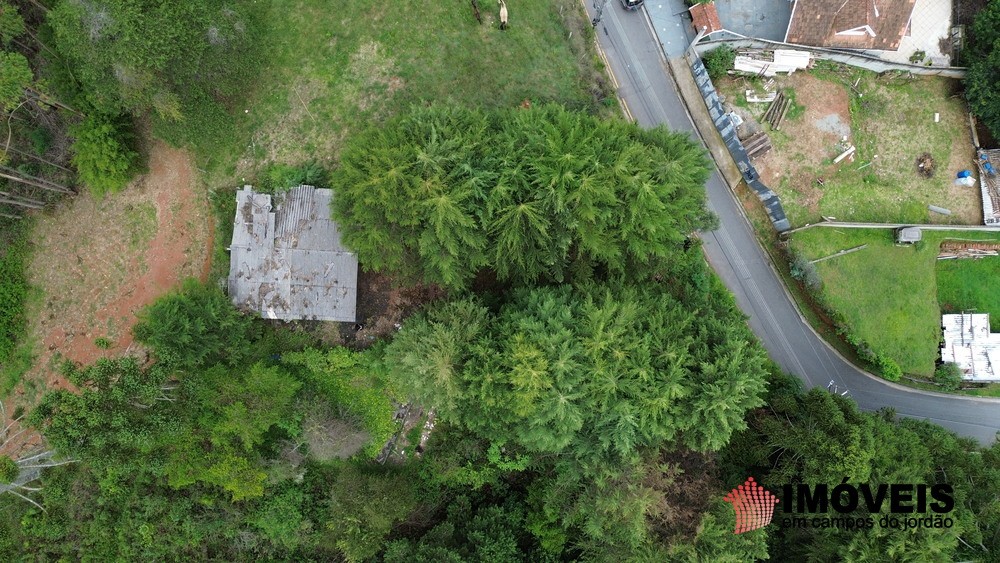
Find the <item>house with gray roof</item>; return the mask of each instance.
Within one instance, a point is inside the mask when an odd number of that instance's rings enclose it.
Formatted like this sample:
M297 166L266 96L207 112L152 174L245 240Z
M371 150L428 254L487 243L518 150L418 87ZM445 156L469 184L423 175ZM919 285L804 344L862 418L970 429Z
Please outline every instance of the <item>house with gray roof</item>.
M338 227L331 217L332 190L303 185L274 196L254 192L251 186L245 186L236 194L237 204L230 255L229 295L236 307L259 314L264 318L287 320L314 320L354 322L356 318L358 263L357 256L343 246Z

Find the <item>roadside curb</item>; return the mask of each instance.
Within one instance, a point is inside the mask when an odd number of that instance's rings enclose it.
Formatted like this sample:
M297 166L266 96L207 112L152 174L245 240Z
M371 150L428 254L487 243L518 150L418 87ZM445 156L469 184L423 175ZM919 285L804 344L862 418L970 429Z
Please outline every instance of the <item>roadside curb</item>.
M804 316L798 302L793 296L759 237L749 218L735 189L743 180L730 153L725 146L705 107L700 92L695 96L690 89L698 89L683 57L668 59L659 40L648 13L643 9L647 26L658 47L657 51L683 102L685 111L693 125L695 132L708 150L716 167L736 202L738 210L754 234L754 241L762 251L768 266L777 279L784 294L794 308L802 324L829 350L845 363L858 373L898 391L935 397L991 404L1000 404L1000 398L959 395L919 389L892 382L865 370L846 357L826 340ZM704 123L712 123L707 134ZM708 143L709 138L714 139L716 143ZM717 143L724 148L713 146ZM706 254L706 261L711 262Z

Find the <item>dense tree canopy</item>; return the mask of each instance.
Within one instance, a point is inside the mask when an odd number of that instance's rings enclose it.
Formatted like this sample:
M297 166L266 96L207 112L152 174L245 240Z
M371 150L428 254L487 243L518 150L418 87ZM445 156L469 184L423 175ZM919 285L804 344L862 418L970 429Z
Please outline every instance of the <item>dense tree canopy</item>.
M972 440L958 438L952 433L925 421L895 420L892 413L861 413L852 401L817 389L800 395L793 385L780 381L769 390L769 409L756 410L749 418L750 428L737 434L722 454L726 482L734 487L752 473L762 482L778 487L783 483L839 483L844 479L853 484L928 483L950 483L955 489L956 510L946 515L955 520L953 528L886 529L877 525L869 530L847 530L840 528L793 528L772 534L771 557L778 560L923 561L980 560L1000 548L996 531L1000 516L996 491L1000 489L1000 471L995 470L1000 445L983 450ZM869 513L863 504L848 516L858 518L873 516L876 521L890 509L886 503L882 513Z
M757 405L763 388L765 355L760 347L749 343L740 316L717 320L683 306L667 293L651 288L639 289L618 283L607 286L563 287L520 290L495 318L471 300L452 303L407 324L387 351L387 364L397 387L441 409L442 415L494 440L515 442L531 452L570 452L588 466L634 458L642 447L676 442L698 450L716 450L726 443L731 432L743 428L742 413Z
M357 251L361 262L373 270L404 273L421 280L463 289L481 268L492 268L501 279L518 281L583 279L595 268L618 274L653 264L681 243L687 234L708 224L702 185L709 171L703 153L687 136L660 129L644 130L623 121L605 120L553 106L523 110L478 111L437 106L419 109L352 138L344 149L341 165L330 180L337 194L334 206L347 245Z
M990 130L995 138L1000 139L1000 89L996 88L1000 81L1000 2L991 1L978 13L971 29L969 50L964 56L968 62L968 72L965 79L966 95L972 110Z

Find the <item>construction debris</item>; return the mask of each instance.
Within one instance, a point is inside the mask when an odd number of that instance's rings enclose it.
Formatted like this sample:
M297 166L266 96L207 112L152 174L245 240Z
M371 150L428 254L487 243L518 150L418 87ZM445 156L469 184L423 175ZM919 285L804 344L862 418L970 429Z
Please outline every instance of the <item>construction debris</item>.
M780 49L775 49L771 55L772 60L767 60L759 57L766 56L766 51L750 52L746 55L739 55L735 57L734 67L736 71L751 73L758 76L774 77L778 72L791 74L796 70L808 69L811 61L810 53L803 51Z
M997 169L1000 168L1000 150L994 149L989 150L979 149L977 153L977 166L979 170L980 185L983 205L984 225L1000 225L1000 177L997 173Z
M836 164L840 162L846 158L851 157L853 161L853 155L856 149L855 145L852 145L834 159L833 163Z
M767 135L762 131L751 136L743 141L743 145L750 159L754 159L768 152L772 147L771 143Z
M945 208L940 207L932 205L928 205L928 209L933 212L938 213L944 215L951 215L951 211Z
M791 105L792 99L787 96L783 93L779 93L765 112L762 118L762 122L771 124L771 130L780 130L780 125Z
M941 244L938 260L967 258L978 259L983 257L1000 255L1000 243L992 242L960 241L946 241Z
M778 93L770 92L763 97L757 96L755 91L750 89L745 90L746 101L749 103L766 103L774 101Z

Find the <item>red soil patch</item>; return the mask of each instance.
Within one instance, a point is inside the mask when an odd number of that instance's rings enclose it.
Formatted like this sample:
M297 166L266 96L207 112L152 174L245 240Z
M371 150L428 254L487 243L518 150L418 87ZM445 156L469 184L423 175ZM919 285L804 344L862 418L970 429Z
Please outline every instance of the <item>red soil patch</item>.
M42 290L42 302L29 306L30 332L38 345L36 362L14 394L21 402L34 403L33 396L24 397L26 385L40 391L70 386L57 372L59 356L87 366L102 357L115 357L134 351L131 330L141 309L177 285L184 277L206 275L210 258L211 220L205 194L198 189L191 155L155 140L150 148L149 173L137 179L122 193L99 200L84 194L67 201L52 214L40 217L36 232L36 248L28 276L33 286ZM111 346L103 350L94 342L99 338L109 339Z
M797 103L805 107L804 116L794 120L785 118L780 127L792 140L783 150L772 151L755 163L765 184L774 187L779 186L783 178L788 178L791 189L799 192L801 205L814 213L819 212L819 201L823 194L816 181L822 177L821 163L824 158L837 156L834 148L844 135L835 131L835 127L823 126L828 123L844 125L848 142L854 141L848 130L851 122L848 97L845 89L805 73L796 73L787 77L779 77L779 87L793 87Z

